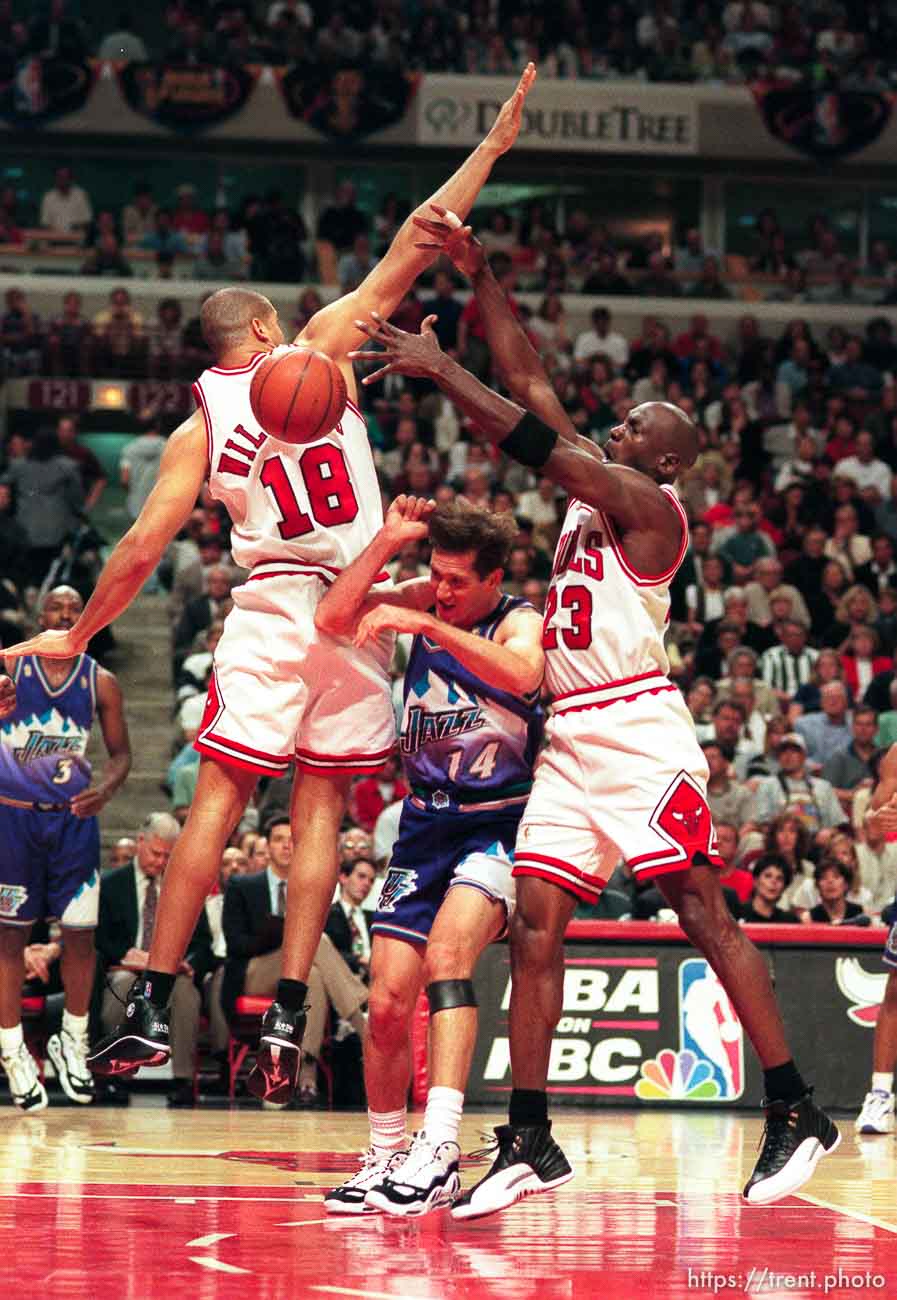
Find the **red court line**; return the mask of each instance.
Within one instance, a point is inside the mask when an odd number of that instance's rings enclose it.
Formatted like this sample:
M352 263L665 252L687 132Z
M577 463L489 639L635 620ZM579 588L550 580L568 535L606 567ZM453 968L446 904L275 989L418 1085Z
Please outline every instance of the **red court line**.
M619 966L641 968L656 968L659 961L655 958L642 958L638 957L624 958L597 956L590 958L565 958L565 966L588 966L592 967Z

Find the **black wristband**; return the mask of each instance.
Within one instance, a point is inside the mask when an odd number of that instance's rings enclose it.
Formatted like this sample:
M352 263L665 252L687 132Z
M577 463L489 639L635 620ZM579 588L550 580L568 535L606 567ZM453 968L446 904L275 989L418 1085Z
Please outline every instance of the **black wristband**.
M500 450L523 465L535 469L541 469L547 463L558 440L559 434L531 413L527 412L505 438L497 444Z

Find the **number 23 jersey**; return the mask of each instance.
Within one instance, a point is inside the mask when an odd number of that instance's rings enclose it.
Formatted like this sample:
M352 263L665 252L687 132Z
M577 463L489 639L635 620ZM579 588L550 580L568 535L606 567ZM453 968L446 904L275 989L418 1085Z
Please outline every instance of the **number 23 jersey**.
M546 652L545 684L555 704L566 710L624 698L628 692L650 689L651 678L666 679L670 663L663 643L670 610L669 585L683 559L688 543L687 518L671 487L661 486L681 520L682 536L674 564L661 575L639 574L624 554L614 524L604 513L581 501L571 499L557 546L544 618L543 646Z
M90 784L91 767L85 755L96 712L96 662L87 655L80 655L66 678L58 687L51 687L37 656L24 656L16 661L13 673L17 697L16 710L0 724L0 796L36 802L66 803Z
M193 387L194 397L203 412L208 440L210 492L225 506L233 522L231 549L235 564L248 569L269 561L299 562L322 577L347 566L365 547L383 523L381 495L363 417L353 402L348 403L341 421L331 433L311 444L293 445L270 437L255 419L250 404L250 387L255 371L269 353L259 353L247 366L235 369L212 367L203 372Z

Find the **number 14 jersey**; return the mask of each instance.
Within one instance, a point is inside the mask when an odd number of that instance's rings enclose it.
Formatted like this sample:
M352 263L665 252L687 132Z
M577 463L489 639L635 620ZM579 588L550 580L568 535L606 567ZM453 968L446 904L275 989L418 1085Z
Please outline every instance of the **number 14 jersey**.
M681 519L682 537L674 564L661 575L639 574L624 554L614 523L600 510L575 499L570 502L556 552L544 620L543 646L546 652L545 682L556 706L566 711L605 703L650 689L653 678L662 686L670 667L664 641L670 606L669 584L683 560L688 542L687 518L671 487L661 486Z
M260 353L247 365L238 369L208 368L193 385L194 396L204 415L208 440L210 494L225 506L233 522L231 549L235 564L248 569L270 561L290 561L292 571L297 561L323 577L347 566L366 546L383 523L381 496L363 416L351 401L333 432L311 444L292 445L270 437L253 417L249 397L253 374L268 354Z

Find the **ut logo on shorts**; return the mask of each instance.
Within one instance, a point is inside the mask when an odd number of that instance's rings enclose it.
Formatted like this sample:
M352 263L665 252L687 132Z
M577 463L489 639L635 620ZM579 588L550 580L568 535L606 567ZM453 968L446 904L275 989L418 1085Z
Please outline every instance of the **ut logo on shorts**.
M21 885L0 884L0 916L12 917L16 915L23 904L27 901L28 893L27 889Z
M390 913L394 912L398 903L417 889L418 875L416 870L391 867L386 875L377 906L379 912Z

